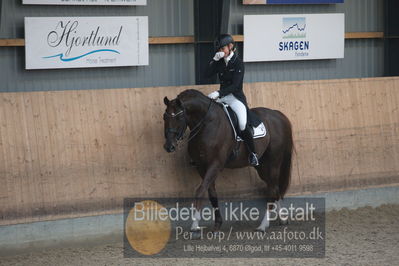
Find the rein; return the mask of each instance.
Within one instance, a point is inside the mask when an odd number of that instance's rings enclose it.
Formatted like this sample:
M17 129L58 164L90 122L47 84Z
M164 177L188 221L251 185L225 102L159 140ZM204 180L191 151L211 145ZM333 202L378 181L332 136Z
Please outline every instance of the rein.
M198 128L197 132L196 132L191 136L189 138L187 142L191 141L200 131L203 125L203 123L205 120L205 119L207 116L213 101L214 100L210 100L210 102L206 113L199 123L190 131L190 134Z

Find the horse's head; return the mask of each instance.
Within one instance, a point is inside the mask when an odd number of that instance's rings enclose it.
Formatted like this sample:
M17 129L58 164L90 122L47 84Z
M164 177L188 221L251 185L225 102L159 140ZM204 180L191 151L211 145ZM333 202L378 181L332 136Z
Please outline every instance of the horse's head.
M171 101L165 96L164 102L167 107L163 116L164 122L164 132L166 141L164 145L164 149L168 152L174 152L176 149L178 140L182 139L184 134L187 127L184 108L179 98L177 98Z

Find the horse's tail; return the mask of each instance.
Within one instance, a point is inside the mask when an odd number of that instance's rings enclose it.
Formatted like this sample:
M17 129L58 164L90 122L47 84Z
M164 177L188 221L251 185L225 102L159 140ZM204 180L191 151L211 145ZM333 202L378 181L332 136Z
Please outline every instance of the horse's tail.
M286 141L286 145L285 150L283 155L283 159L280 170L279 183L279 188L280 198L283 199L283 198L286 193L290 183L291 178L292 158L292 154L295 149L293 141L292 130L292 126L288 118L286 118L288 123L288 138Z

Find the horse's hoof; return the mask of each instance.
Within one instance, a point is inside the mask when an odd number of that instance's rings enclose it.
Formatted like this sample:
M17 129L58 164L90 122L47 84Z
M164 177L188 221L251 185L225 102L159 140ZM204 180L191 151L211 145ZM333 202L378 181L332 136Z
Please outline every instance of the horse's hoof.
M263 232L261 233L267 232L265 231L269 228L268 227L264 228L258 227L253 231L259 232Z
M201 231L201 227L197 226L196 227L192 226L190 231L192 232Z

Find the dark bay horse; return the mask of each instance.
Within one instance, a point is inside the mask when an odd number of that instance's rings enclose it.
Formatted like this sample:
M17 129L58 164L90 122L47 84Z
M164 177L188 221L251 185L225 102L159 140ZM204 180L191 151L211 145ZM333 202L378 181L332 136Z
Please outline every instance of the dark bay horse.
M249 166L248 158L249 154L245 145L240 145L235 157L231 157L233 150L237 147L232 128L221 105L210 99L202 93L196 90L186 90L179 94L176 99L170 100L165 96L164 102L167 107L164 116L165 136L166 140L164 147L167 152L172 152L176 150L177 142L182 139L187 127L190 129L188 148L189 155L196 166L202 181L195 193L195 207L197 211L193 220L192 231L199 230L198 222L200 218L198 210L202 207L204 197L207 192L215 213L215 224L214 231L218 231L222 223L222 218L219 210L215 182L219 172L226 168L240 168ZM290 182L291 168L291 160L293 148L293 141L291 123L285 115L278 111L265 108L255 108L251 111L256 113L266 126L268 132L265 137L254 140L257 153L259 157L259 166L255 167L259 176L267 185L267 201L278 201L284 197ZM257 229L263 231L269 226L269 210L267 209L261 224Z

